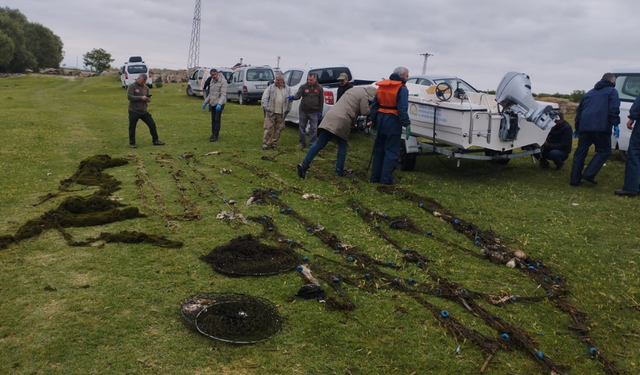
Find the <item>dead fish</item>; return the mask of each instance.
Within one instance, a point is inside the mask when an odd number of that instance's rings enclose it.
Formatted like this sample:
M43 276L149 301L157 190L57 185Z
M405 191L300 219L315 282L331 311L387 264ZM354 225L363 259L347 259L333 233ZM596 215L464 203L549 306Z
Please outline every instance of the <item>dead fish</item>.
M253 196L251 197L247 200L246 205L247 207L251 205L253 202L255 198Z
M514 255L516 257L520 259L526 259L527 257L527 256L523 251L519 250L515 250Z
M204 156L217 155L221 153L218 151L211 151L213 152L208 152L204 154Z

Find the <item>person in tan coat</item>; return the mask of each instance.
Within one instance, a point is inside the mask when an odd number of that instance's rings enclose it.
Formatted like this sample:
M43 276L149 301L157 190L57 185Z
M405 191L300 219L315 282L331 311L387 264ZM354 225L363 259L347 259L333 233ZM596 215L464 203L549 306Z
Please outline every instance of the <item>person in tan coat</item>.
M212 133L209 139L210 142L214 142L218 140L221 126L221 116L225 106L226 100L227 82L224 76L223 76L215 69L211 69L211 79L209 87L209 93L202 106L203 111L208 103L210 107L212 132Z
M348 146L348 139L352 128L358 116L365 116L369 114L370 110L370 105L376 93L376 87L372 86L356 87L345 92L340 101L335 104L327 114L319 126L319 134L317 142L310 148L302 162L297 166L298 176L304 179L313 159L327 145L329 141L333 140L338 144L337 159L335 169L335 177L342 177L346 175L344 168Z
M265 115L264 122L263 145L263 150L270 148L276 148L282 131L285 126L285 118L290 111L292 106L291 101L286 98L291 95L291 90L284 82L284 74L278 73L275 78L275 82L268 87L263 93L261 101Z

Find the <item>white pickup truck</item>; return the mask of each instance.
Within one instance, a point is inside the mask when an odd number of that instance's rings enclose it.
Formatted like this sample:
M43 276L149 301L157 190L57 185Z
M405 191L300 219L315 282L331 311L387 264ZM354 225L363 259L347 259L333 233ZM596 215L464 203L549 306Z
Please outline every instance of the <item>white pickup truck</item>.
M311 72L316 73L318 77L318 83L323 87L325 103L323 109L323 118L334 104L337 98L337 89L339 86L338 78L341 73L346 73L350 79L350 83L354 86L365 85L370 85L376 81L370 80L354 80L349 68L345 66L334 66L332 67L315 68L309 67L295 68L287 70L284 74L285 84L291 88L292 94L295 94L301 85L306 83L307 79L307 75ZM300 101L296 100L292 102L292 108L285 120L297 124L299 121L299 109Z

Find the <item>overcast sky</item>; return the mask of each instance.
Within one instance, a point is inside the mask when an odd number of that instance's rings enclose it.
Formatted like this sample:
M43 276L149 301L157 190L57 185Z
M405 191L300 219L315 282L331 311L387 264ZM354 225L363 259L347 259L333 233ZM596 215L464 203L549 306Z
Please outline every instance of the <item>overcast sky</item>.
M428 58L427 73L458 76L481 90L493 90L507 71L524 72L531 77L533 93L570 93L575 89L588 90L611 68L640 64L638 20L640 0L538 0L534 1L478 0L398 0L394 1L360 0L287 1L283 0L245 0L227 1L201 0L201 41L199 62L201 66L231 66L243 58L245 63L255 65L268 64L275 67L279 55L281 70L306 65L316 67L336 64L349 65L355 78L376 79L388 76L396 66L406 66L412 75L421 73L424 60L423 53L434 54ZM4 0L2 6L20 10L29 20L46 26L63 40L65 55L64 64L70 67L82 66L82 55L95 48L103 48L115 58L113 66L119 66L131 56L141 55L152 68L186 69L196 0Z

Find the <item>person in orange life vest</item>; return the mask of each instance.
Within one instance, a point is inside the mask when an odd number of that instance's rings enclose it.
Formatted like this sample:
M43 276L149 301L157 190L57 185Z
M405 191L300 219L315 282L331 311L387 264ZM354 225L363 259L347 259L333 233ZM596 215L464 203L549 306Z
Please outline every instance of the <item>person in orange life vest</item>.
M378 89L372 105L370 115L372 122L378 128L373 148L373 158L370 182L390 185L394 183L393 178L393 172L397 165L400 151L402 127L410 125L408 110L408 90L405 85L410 72L404 67L397 67L388 79L376 83Z

